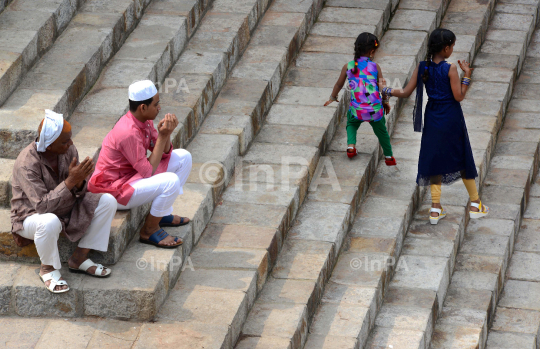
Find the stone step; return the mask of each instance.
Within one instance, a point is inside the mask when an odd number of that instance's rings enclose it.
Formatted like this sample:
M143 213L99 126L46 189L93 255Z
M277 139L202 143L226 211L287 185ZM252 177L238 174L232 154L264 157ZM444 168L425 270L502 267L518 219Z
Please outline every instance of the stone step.
M191 229L183 227L185 229L175 228L167 231L183 238L185 242L182 248L170 250L158 249L139 243L137 239L133 239L124 253L122 261L114 265L112 275L104 281L87 275L69 273L67 266L63 266L61 273L70 286L70 290L63 298L46 291L38 275L40 265L4 262L0 262L2 270L9 270L11 278L4 279L1 287L9 293L1 299L2 314L14 314L25 317L82 317L95 316L105 318L151 320L155 315L181 271L185 257L189 255L191 243Z
M385 165L380 165L354 223L345 248L323 297L323 302L314 320L314 324L326 317L324 310L329 299L345 307L355 306L366 309L364 318L349 329L350 333L329 330L335 323L337 331L342 312L336 312L335 322L325 328L315 330L308 338L306 348L338 347L340 348L364 346L388 347L387 339L396 344L423 342L430 336L434 321L428 308L433 307L436 301L433 295L444 288L432 281L433 273L414 275L405 271L403 266L414 264L414 268L424 267L428 263L436 270L435 275L447 275L447 280L452 267L446 261L411 254L408 259L396 264L402 248L404 234L412 218L412 212L419 203L419 199L425 191L415 187L416 167L412 161L416 159L420 142L404 128L405 124L397 123L392 118L388 118L389 130L395 129L393 145L400 171L392 173ZM418 60L422 60L425 53L425 44L405 48L385 41L388 35L392 33L391 29L382 40L381 51L392 50L397 53L404 49L412 49L418 51ZM378 148L377 140L369 129L360 130L361 138L361 148L365 148L367 144L371 144L368 149ZM345 128L343 124L330 148L335 151L343 151L343 146L346 142ZM426 290L412 289L409 294L402 295L400 287L406 284L413 287L424 282L428 285ZM416 244L418 249L426 250L421 241L406 242L403 251L408 251ZM411 101L407 101L404 106L401 121L412 114ZM394 271L401 275L401 284L387 286ZM390 258L390 267L386 268L380 260ZM366 344L370 330L376 326L370 342ZM457 230L463 229L463 222L456 222ZM381 303L386 292L386 304L381 309ZM396 320L398 314L403 316L403 320ZM412 130L412 126L409 122L407 126ZM336 284L332 283L335 274ZM389 183L393 190L386 187ZM411 310L411 305L417 307Z
M323 89L328 93L342 65L333 60L345 62L351 58L343 54L331 56L328 52L345 52L352 42L332 37L324 38L316 32L317 22L293 68L285 79L286 85L269 113L267 121L243 160L242 183L260 185L282 183L283 176L276 178L276 173L286 167L281 159L289 154L292 158L303 153L305 172L294 184L307 189L305 182L316 182L323 167L328 165L332 166L341 187L339 192L333 192L327 188L309 192L292 228L289 232L270 278L248 316L236 348L266 347L272 343L277 346L298 348L304 346L307 330L333 266L346 273L351 257L362 253L352 248L348 259L336 260L351 219L344 219L353 212L364 195L378 162L378 148L374 144L360 156L361 167L343 157L341 153L331 152L324 158L312 160L317 153L323 154L330 145L338 122L347 110L340 105L337 112L318 107L325 96L320 82L304 78L317 71L332 77ZM339 294L348 287L346 280L338 278L334 281L335 299L328 298L315 317L316 321L313 325L313 337L323 341L331 323L334 332L328 335L333 338L345 329L345 322L337 324L336 312L354 314L354 323L365 323L368 309L354 304L339 304ZM386 42L388 33L383 37L381 47L392 49L399 39L415 40L407 53L404 49L400 54L411 55L411 67L405 67L401 74L412 72L421 50L425 48L427 33L409 36L405 31L394 30ZM256 175L253 171L265 172L264 165L269 172L266 177ZM330 8L326 7L318 18L323 18ZM382 253L374 255L379 259L385 259L386 255ZM341 338L345 342L355 343L352 338ZM312 116L308 120L308 113L316 115L314 125ZM343 210L348 213L335 214L336 210ZM297 136L308 133L305 138ZM320 221L322 216L329 220Z
M104 254L94 253L91 258L102 263L111 264L117 262L123 253L125 258L114 267L119 269L111 278L107 286L99 283L92 285L92 281L88 281L71 278L69 273L62 273L74 291L69 306L54 308L58 311L47 309L51 302L59 302L54 298L46 298L30 301L29 295L42 290L42 284L36 285L25 279L10 279L8 283L10 288L14 287L22 291L13 293L13 306L6 308L6 312L23 316L38 316L39 309L44 309L51 316L93 316L148 320L154 317L159 307L178 277L185 256L189 256L192 245L192 223L177 233L184 238L185 244L174 253L158 251L146 251L142 245L135 241L130 243L149 206L127 211L119 211L113 221L108 251ZM188 38L192 33L210 3L203 1L193 1L176 0L155 2L148 7L140 25L129 37L111 63L116 62L143 66L156 65L152 70L164 75L182 51ZM34 244L22 249L16 246L11 237L9 223L9 210L0 210L3 219L1 253L2 259L13 260L20 262L39 262ZM197 184L188 184L185 188L185 194L204 207L214 200L210 194L209 198L201 195L201 190ZM96 300L107 294L121 303L110 303L111 307L98 307L83 299L83 292L91 289ZM94 7L84 7L79 15L84 14L86 10L99 13L99 17L125 16L109 6L118 6L117 2L102 7L96 2ZM68 259L76 245L61 236L59 243L61 258L64 262ZM131 1L127 11L132 21L141 17L141 11L135 12ZM134 56L133 47L139 47L141 55L146 55L145 46L156 55L151 57ZM141 268L147 276L138 280L135 271ZM108 77L114 79L114 75L106 72L100 76L101 82ZM81 128L78 122L72 118L73 130ZM138 260L149 256L149 260L140 262L144 266L139 268ZM5 159L5 163L12 166L13 161ZM132 273L132 277L126 281L125 275ZM26 308L18 305L29 302ZM171 233L175 234L176 230L166 229ZM93 5L90 0L85 6ZM102 13L110 10L112 14ZM98 291L100 286L105 292ZM92 118L94 123L99 120ZM33 266L25 267L32 270ZM123 105L127 104L123 98ZM162 53L158 54L160 48Z
M501 296L494 314L493 321L487 337L486 348L518 347L525 348L537 348L538 334L540 330L540 312L538 293L539 286L538 267L536 262L538 258L538 232L539 224L538 205L540 198L540 187L536 178L536 183L532 185L528 193L530 200L515 238L514 249L506 274L507 279ZM526 120L527 113L518 113L522 122ZM526 127L532 127L529 123Z
M438 253L448 257L457 254L459 238L463 233L465 222L463 217L464 209L449 207L450 211L462 216L447 227L446 234L457 237L451 244L439 241L440 247L436 252L430 248L430 242L437 241L425 234L425 220L426 212L413 220L412 227L416 226L420 228L420 236L405 240L403 250L405 257L397 262L396 279L387 287L386 302L379 312L380 316L375 317L384 293L373 288L371 298L362 299L362 303L373 309L371 319L357 328L353 336L361 345L365 344L369 330L374 323L375 329L371 336L369 346L381 347L393 343L415 343L421 347L429 344L436 317L432 316L433 308L438 309L442 304L442 300L437 301L437 296L444 298L450 275L453 269L453 261L434 256ZM359 242L353 246L360 246L364 255L370 253L387 253L397 260L401 251L404 231L408 225L399 219L394 222L385 222L387 226L396 226L388 232L381 231L381 220L378 216L370 225L365 218L357 229L361 232L357 238ZM397 157L407 164L407 160L412 154L415 161L419 144L404 128L406 124L398 122L395 127L394 140L394 148ZM392 181L392 185L401 184L405 186L402 199L410 202L394 214L400 217L407 217L407 211L413 208L418 201L419 191L409 184L414 182L417 166L405 166L408 171L398 176L406 180L408 175L408 184ZM388 197L383 199L394 201L388 206L394 207L399 206L395 196L395 191L385 193L382 187L382 180L389 181L388 177L382 175L378 181L376 176L369 195ZM314 335L312 343L310 338L306 347L318 348L331 342L335 337L326 332L328 338ZM363 281L347 292L365 292L361 287L371 286ZM404 110L406 113L402 119L408 118L411 113L410 103L406 103ZM391 277L391 270L384 275L379 276L382 285L386 285L385 278ZM464 52L469 57L473 56L476 46L468 45L470 52ZM381 207L380 203L374 204L373 200L362 205ZM499 93L501 100L506 100L506 94ZM406 264L415 266L408 270L403 268ZM490 4L486 4L484 10L491 10ZM467 201L462 199L460 205L466 205ZM350 338L351 346L357 343ZM350 279L354 277L348 269ZM403 321L397 319L404 316ZM413 128L408 122L408 128ZM419 220L421 216L424 221ZM417 272L419 268L423 271Z
M140 331L141 325L133 322L114 320L105 320L93 318L79 319L64 319L36 318L32 319L11 316L0 318L2 325L2 337L5 341L5 346L17 346L29 348L46 348L52 345L64 348L105 348L109 347L120 348L128 348L130 343L133 343Z
M124 96L131 79L118 80L119 73L126 70L135 80L148 78L162 83L160 89L161 115L171 112L176 114L181 124L173 135L173 143L175 147L183 147L191 140L190 148L199 142L193 138L234 66L245 49L268 5L268 1L254 0L237 3L227 0L220 0L213 3L211 8L201 20L196 32L191 32L192 36L175 64L173 60L167 64L173 65L168 74L169 67L159 55L153 56L154 61L148 63L143 60L146 53L140 51L141 57L127 58L134 55L133 47L138 47L138 40L134 40L131 46L127 43L112 60L102 74L96 85L77 109L72 118L75 130L73 138L81 156L98 156L102 140L114 125L119 117L127 110L127 102ZM192 220L192 232L195 244L209 220L219 197L219 186L215 185L222 177L222 167L210 162L206 168L201 167L208 159L202 159L208 151L193 158L194 166L183 195L175 204L174 209ZM106 263L115 263L137 229L121 229L110 237L109 252L101 257ZM227 166L231 166L230 160L237 154L237 146L231 138L216 136L210 142L223 141L212 148L215 154ZM139 212L130 212L139 224L148 211L147 207ZM154 10L150 6L149 13L171 13L169 8L159 3L159 7ZM140 37L146 37L153 34L149 31L141 32ZM155 43L151 43L147 49L153 51ZM170 46L164 45L163 49L170 50ZM100 104L100 100L106 101L106 105ZM94 118L88 119L87 114L91 114ZM122 226L129 227L121 221ZM217 170L217 178L213 175Z
M516 84L514 76L519 76L521 62L530 60L528 51L525 59L525 50L498 54L501 63L509 56L517 55L514 63L503 68L493 59L490 65L481 69L481 78L508 84L509 90L513 90L507 113L503 117L503 124L488 167L484 172L486 176L482 182L482 198L491 208L490 215L485 219L471 221L466 228L460 250L455 259L455 269L435 327L431 348L485 348L489 328L493 320L497 304L504 307L503 297L523 302L523 295L512 291L512 281L508 281L509 289L505 292L506 296L500 296L506 277L512 275L512 268L509 264L514 248L514 240L522 221L522 214L526 207L533 208L537 199L529 196L532 181L537 174L539 157L538 148L540 141L540 131L534 123L527 122L529 97L521 91L537 88L520 77ZM518 41L517 36L507 38L510 46L527 48L537 16L529 13L520 22L523 33L518 35L524 41ZM501 3L496 6L496 13L489 29L492 33L499 31L506 30L504 21L495 20L506 12L512 15L523 7L518 4ZM510 347L515 347L520 340L524 343L518 347L526 347L527 338L515 338L511 335L497 332L487 343L487 348L508 347L509 340L516 340ZM513 254L518 254L515 266L523 266L520 252ZM505 327L504 309L499 322L500 328ZM536 14L539 2L535 0L532 13ZM487 39L484 44L491 48L492 42ZM498 39L508 37L501 33ZM476 71L472 77L477 80ZM533 41L529 47L535 47ZM480 53L476 59L482 58Z
M254 191L234 190L245 182L237 179L226 191L199 243L192 254L194 263L216 275L212 268L220 268L250 269L256 271L252 276L259 291L265 281L267 273L276 260L276 255L282 243L283 238L299 206L299 189L295 186L281 193L274 190L261 190ZM184 325L189 319L193 322L201 321L210 322L209 317L215 315L207 310L194 312L192 307L183 301L187 296L191 299L214 297L224 297L221 287L217 285L212 294L205 294L193 285L208 284L198 279L191 280L189 273L183 273L157 319L164 323L183 321ZM211 309L223 315L216 318L216 325L226 323L231 329L229 335L235 343L245 318L247 309L251 308L254 299L246 288L246 298L239 298L221 306ZM272 145L256 142L240 163L248 167L268 164L279 167L281 155L290 155L294 148L290 146ZM216 123L209 117L204 123L201 132L188 147L194 154L198 153L191 146L200 146L196 143L201 136L201 144L208 146L208 142L232 142L234 135L221 134L221 138L203 133L206 125ZM223 110L219 102L229 103L234 94L228 92L229 82L233 87L240 86L234 78L227 82L214 107ZM255 245L264 248L260 251L247 249L250 245L241 242L245 238L253 244L253 234L262 229L267 231L262 241L256 241ZM282 3L276 3L269 10L268 15L275 11L279 12L285 9ZM244 67L244 58L251 59L247 52L233 72L233 76ZM243 251L246 257L239 257L224 255L229 250L238 252ZM311 163L316 159L317 149L311 149ZM225 168L225 173L230 173L225 160L219 159ZM253 107L257 108L261 104L256 100L247 100L252 102ZM292 246L290 253L293 256L299 251ZM312 250L317 251L325 247L313 246ZM332 115L336 108L328 108ZM208 156L205 161L215 159L215 154L213 158ZM273 64L279 69L280 61ZM307 170L302 177L309 176ZM238 239L238 233L244 234ZM222 256L218 260L217 252ZM193 290L186 295L186 290ZM329 122L334 118L330 115ZM273 203L269 206L266 201ZM313 168L309 173L313 175ZM250 256L249 262L245 260ZM241 96L247 95L236 93Z
M1 0L0 5L0 30L2 38L1 43L2 48L0 66L0 107L21 82L25 75L32 67L51 47L60 34L64 31L79 8L84 4L86 0L64 0L60 1L20 0L10 6L11 0Z
M174 113L181 123L173 135L173 143L175 147L184 147L193 139L235 64L246 48L255 28L268 6L268 0L247 0L237 4L228 0L216 1L202 20L199 27L166 77L162 74L155 75L155 72L161 70L158 66L144 68L133 65L125 68L133 78L147 78L158 81L161 85L160 89L161 117L167 113ZM107 117L102 108L97 108L97 101L102 99L107 100L107 114L122 115L128 105L125 99L115 97L125 95L125 90L131 81L113 82L113 78L120 67L114 67L122 62L120 57L118 63L112 62L98 83L102 82L102 88L96 88L89 93L86 102L81 104L73 118L79 122L80 127L74 137L75 142L79 141L85 144L84 152L93 155L99 152L102 140L114 125L118 118ZM98 127L88 123L84 117L88 112L103 120ZM156 125L160 119L156 119Z
M63 114L68 120L77 105L96 81L101 71L110 59L123 44L127 37L140 21L144 10L151 1L117 0L105 2L98 0L90 0L85 2L66 29L55 42L53 46L28 73L0 109L0 129L4 135L0 143L3 158L15 159L21 150L34 140L37 134L36 126L43 118L43 109L50 109ZM185 18L180 21L174 16L175 25L168 25L164 16L146 15L141 26L156 26L155 21L160 22L162 33L168 33L172 31L181 37L186 35ZM173 18L169 17L169 23Z
M187 148L193 155L194 167L205 173L203 166L210 162L220 164L224 178L214 185L218 195L223 189L223 195L217 203L211 219L204 232L194 235L194 241L199 240L190 257L198 273L183 272L157 317L155 324L145 324L143 332L148 338L137 343L136 347L154 341L163 325L186 329L198 323L209 323L208 333L216 340L218 346L230 347L236 343L248 314L274 265L278 263L277 256L282 247L284 239L297 213L308 186L287 185L281 176L275 183L261 183L255 187L243 177L244 171L259 166L276 167L281 165L280 156L301 154L296 146L258 142L253 136L262 125L265 117L280 89L281 82L289 64L295 56L322 6L320 1L291 3L278 0L271 5L254 34L248 48L233 70L199 132ZM316 260L322 259L330 244L308 244L301 247L294 245L289 246L289 257L293 258L308 247ZM301 150L309 153L307 164L316 162L319 153L316 148L304 146ZM244 128L235 131L237 121L238 105L243 115ZM309 171L300 171L301 182L306 184ZM265 63L258 73L256 63L262 59ZM190 334L181 334L181 341L190 340ZM338 108L327 108L332 115ZM303 310L299 305L291 313ZM231 279L228 274L241 273ZM325 127L334 118L330 116ZM258 135L264 134L265 125Z
M264 3L260 1L247 2L236 6L228 1L219 1L208 13L170 74L164 82L161 96L163 107L162 113L175 112L182 123L175 135L174 146L181 146L196 133L202 119L224 82L225 77L236 62L249 41L251 32L264 12ZM131 70L131 74L138 74L138 78L156 78L155 72L168 69L162 59L172 53L172 46L163 40L161 44L164 51L162 58L157 54L145 60L146 51L142 50L140 57L128 58L134 54L133 47L140 47L140 42L145 42L144 38L152 35L154 28L140 26L130 37L101 75L98 82L77 109L71 120L73 126L74 140L78 147L80 157L89 156L97 157L103 138L114 125L119 116L127 109L127 102L123 97L115 98L124 94L131 80L122 79L122 88L110 87L106 84L116 83L122 69ZM218 190L205 191L208 178L199 179L200 168L196 164L188 182L192 183L183 196L191 199L177 203L178 208L193 220L194 234L199 237L212 212L213 206L218 196ZM132 237L146 210L136 212L132 210L125 214L117 213L118 229L112 231L109 246L109 251L105 254L96 253L91 257L104 263L116 263ZM163 12L179 15L183 12L195 14L191 17L199 21L201 15L208 5L201 2L192 3L193 9L186 11L184 2L153 3L147 10L148 16L160 16ZM175 93L183 78L189 82L190 91L179 90ZM68 247L62 255L63 260L67 260L74 245L66 242ZM212 60L198 64L200 54L209 56ZM189 98L183 106L178 106L178 96L184 99ZM223 148L222 154L226 156L235 147L231 144L232 148ZM21 255L18 249L11 244L12 255ZM153 42L146 45L148 50L155 50L157 44ZM198 22L188 25L190 35ZM184 69L188 70L178 78L175 73ZM174 88L167 81L178 82ZM101 105L98 99L103 99L108 102ZM219 41L222 47L217 47L213 44ZM179 51L174 53L176 58L181 51L178 46ZM7 180L10 175L2 173ZM87 118L87 114L91 114L93 118ZM166 91L169 86L173 91ZM178 38L173 38L175 43Z
M8 5L14 0L4 0L0 1L0 15L4 10L4 9L8 7Z
M12 171L14 164L15 160L11 159L4 159L0 158L0 207L8 206L12 196L11 183L11 179Z
M118 51L103 70L96 84L80 104L71 118L73 137L81 159L87 156L96 157L97 147L89 148L94 144L101 141L127 107L125 92L131 81L141 78L163 79L165 74L180 54L209 5L206 0L178 0L158 1L148 5L142 18L142 8L135 11L133 0L116 0L105 5L96 0L89 0L76 17L70 27L38 65L42 65L44 69L53 69L55 65L64 64L63 60L59 59L53 64L44 64L45 59L51 61L54 56L73 49L67 45L73 42L71 37L61 46L63 37L70 34L71 28L75 33L90 33L86 31L81 31L75 25L79 19L91 18L99 22L117 20L116 29L102 30L105 34L102 48L98 48L98 61L102 66L96 66L93 81L97 79L99 72L116 50ZM134 210L118 212L114 221L109 243L109 250L105 253L93 253L92 257L96 262L108 264L116 263L137 229L148 207L144 207ZM37 253L33 245L22 249L15 245L11 237L9 224L6 222L1 232L3 244L0 259L36 261ZM1 159L6 166L0 173L0 186L7 194L0 196L5 200L11 197L10 180L14 159ZM62 261L67 261L76 245L62 237L60 241ZM95 91L107 91L109 98L116 96L116 100L103 104L103 100L92 99ZM36 117L31 126L33 130L43 116L41 104L36 110ZM119 83L123 85L122 94L112 92L106 86ZM126 30L131 30L140 19L140 25L130 33ZM99 110L102 114L92 114L92 109ZM125 18L129 20L129 26L124 25ZM128 76L137 70L138 76ZM195 195L189 187L187 194ZM93 28L91 36L99 32ZM33 77L33 71L26 79ZM83 67L83 72L88 72L87 68ZM91 81L84 81L88 86ZM123 37L129 33L128 38ZM108 128L103 130L100 126Z
M183 248L184 250L181 256L189 256L192 247L198 240L203 230L211 217L218 198L217 193L211 185L199 180L199 173L195 172L184 188L184 194L181 199L175 203L175 211L181 212L185 215L191 218L193 223L187 226L182 232L183 236L187 236ZM160 259L160 265L167 266L157 270L152 269L150 275L147 294L142 294L135 292L132 285L128 285L124 290L129 296L136 298L140 296L146 299L150 299L149 303L151 307L150 311L142 312L141 310L139 319L147 319L147 316L153 317L167 294L169 287L172 287L178 277L178 273L172 272L174 266L178 267L183 265L184 260L174 255L168 255ZM215 15L219 20L220 15L235 17L243 13L245 19L241 22L236 17L235 21L241 25L239 31L247 27L249 37L249 27L245 26L247 24L251 25L250 19L254 12L260 17L264 12L263 4L258 1L251 1L251 11L247 6L247 2L237 6L231 2L218 0L214 5L212 10L208 12L197 32L190 42L190 45L194 43L202 44L202 40L197 42L195 39L200 31L204 27L206 19L214 20L214 26L216 19L210 16ZM110 246L108 253L101 258L109 258L111 251L118 252L113 256L116 257L120 255L125 245L133 236L138 229L127 226L126 217L118 221L124 229L113 231L111 235L111 243L115 246ZM125 307L115 307L123 310L115 313L109 310L105 306L100 316L104 317L125 318L137 318L136 311L131 312ZM214 154L223 155L226 159L238 154L238 147L235 148L234 142L229 142L230 147L223 147L223 143L218 145L213 149L220 149L220 152L214 152ZM270 11L266 16L273 17L285 16L289 14L298 16L300 13L292 12L286 8L283 9L276 6L275 10ZM298 23L300 24L309 23L317 6L321 7L319 3L314 3L305 9L305 20ZM206 252L199 255L194 253L194 259L196 259L198 264L204 266L202 261L209 264L208 268L212 267L211 258ZM141 212L127 211L128 217L137 217L139 222L142 217L144 217L145 208L140 208ZM279 215L283 213L281 207L276 207L273 213L275 218L279 220ZM131 245L127 249L118 265L123 265L126 254L130 256ZM234 51L228 59L226 53L220 53L220 57L223 57L225 61L229 59L234 61ZM255 252L258 257L264 258L265 254L257 250ZM243 34L236 36L230 35L232 40L239 41L238 37ZM197 159L203 158L205 154L201 152L200 158L194 157L195 163L197 165ZM252 34L255 39L259 34L259 29ZM225 216L219 209L214 216L218 215ZM190 146L197 143L198 137L191 142ZM236 208L224 205L223 209L234 209ZM212 75L208 74L211 84L214 81ZM114 294L120 294L121 289L114 290ZM279 30L279 22L272 26ZM298 40L296 34L289 40ZM99 80L101 81L106 75L107 69ZM256 21L252 28L253 30L259 20L255 17ZM224 165L229 165L227 161L221 159ZM243 266L249 270L253 265L249 264L248 266ZM79 305L86 312L85 304ZM214 136L212 140L220 139L219 136ZM276 221L264 222L272 225ZM199 163L202 164L210 159L205 159ZM221 137L231 137L236 139L236 137L225 135ZM205 115L201 113L198 117L202 118ZM263 26L261 30L270 30ZM217 84L219 89L223 81ZM242 260L237 260L236 263L242 263ZM189 45L185 52L189 53ZM79 316L79 312L71 316ZM131 244L140 245L135 241ZM261 210L262 215L267 210ZM295 30L302 30L301 26ZM73 122L75 128L78 123ZM282 48L287 51L287 46ZM115 63L113 58L111 64ZM208 69L208 66L201 68ZM212 69L219 69L219 66ZM123 52L119 50L119 55ZM176 67L172 71L174 74ZM242 225L242 220L238 222ZM224 62L219 64L223 66ZM136 256L141 256L145 253L138 255ZM206 135L200 134L201 137ZM74 142L77 143L76 137ZM209 38L213 38L210 34ZM133 261L137 261L136 257Z

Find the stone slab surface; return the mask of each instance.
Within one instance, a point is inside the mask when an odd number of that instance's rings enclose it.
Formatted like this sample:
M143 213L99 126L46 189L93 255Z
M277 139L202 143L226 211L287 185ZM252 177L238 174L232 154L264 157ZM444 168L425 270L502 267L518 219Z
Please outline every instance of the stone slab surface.
M262 336L259 334L257 335L261 337L254 337L257 338L253 343L253 341L249 341L249 337L247 340L251 343L251 345L255 345L260 342L265 342L261 339L265 338L269 338L268 339L267 343L275 343L275 347L279 347L281 344L286 345L285 342L280 342L279 340L273 341L273 339L277 336L275 332L271 333L266 334L266 333ZM415 337L415 334L411 332L407 332L409 333L401 333L398 335L407 336L411 336L411 338L421 338L419 337ZM297 333L303 333L302 330L298 332L291 332L296 339L295 340L295 343L299 343L296 340L297 339L299 338ZM269 228L268 231L269 231L275 228ZM222 224L225 222L220 222L218 223ZM425 340L422 337L421 341ZM275 7L279 8L281 7L277 6ZM300 339L302 338L300 335ZM407 215L404 216L407 217ZM424 343L426 342L421 342Z
M195 220L193 217L192 220L197 221L197 215L201 216L200 222L201 226L201 233L204 226L209 220L211 213L212 212L208 212L208 208L210 207L210 211L212 206L211 202L214 201L211 190L209 191L199 184L194 184L190 186L192 186L194 190L191 191L195 194L197 194L194 196L201 196L202 193L202 196L203 200L200 200L198 204L197 203L195 207L192 207L195 209L193 215L194 213ZM169 279L170 273L168 273L170 272L166 273L165 284ZM210 206L207 205L209 204L204 204L205 201L208 201L208 197L210 201ZM174 44L179 44L176 42L170 46L171 50L174 49ZM129 53L126 51L129 47L129 44L124 47L126 48L123 52ZM189 207L185 206L187 207L180 207L184 212ZM156 300L161 304L163 298L160 298ZM177 47L179 56L181 49L181 47ZM170 280L173 284L176 278L172 278ZM129 57L125 56L127 57L119 57L122 59L126 59ZM192 243L192 239L190 237L189 239L189 243ZM90 292L93 288L89 286L89 287ZM197 6L202 5L197 3ZM163 57L159 57L160 60ZM102 314L104 310L99 314ZM159 287L158 289L158 294L159 292ZM145 314L147 313L143 312L141 312ZM188 187L191 185L187 185ZM178 274L176 274L177 278ZM258 4L254 5L257 6L257 5ZM210 193L210 195L207 194ZM126 256L127 259L127 256L129 253ZM196 4L191 4L194 5ZM189 193L189 188L188 191ZM191 228L190 231L191 233ZM163 272L166 270L162 271Z
M6 11L2 11L12 0L0 2L0 30L2 34L1 45L3 49L0 55L0 105L4 103L21 82L25 75L32 67L35 62L47 52L75 15L82 2L65 0L64 1L50 2L43 6L20 6L14 5L9 7ZM24 21L27 25L21 25Z
M539 330L535 323L535 309L510 309L507 304L513 304L512 308L527 303L520 298L529 296L526 290L530 284L520 280L535 280L534 253L514 251L514 238L521 219L520 207L524 206L524 197L530 189L530 173L538 142L534 134L523 130L519 124L520 116L510 116L510 122L502 127L500 141L487 174L481 199L493 202L493 213L488 220L470 220L456 263L456 267L443 313L437 322L432 343L432 348L485 347L489 348L510 347L535 347L530 334L509 333L512 329L510 323L513 319L517 323L524 322L524 329L534 328L534 335ZM510 22L517 19L519 5L515 5L515 13L511 4L497 4L495 9L501 8L501 12L496 12L490 26L488 37L474 63L478 68L482 80L511 84L507 91L514 91L511 98L529 98L524 83L518 82L513 89L514 80L508 70L516 71L524 59L523 50L532 32L529 18L521 18L520 24ZM513 150L511 142L526 142L530 137L532 145L524 149L529 155L526 160ZM509 99L503 86L490 85L492 92L500 88L498 102L505 106ZM530 311L532 325L520 319L520 312ZM494 314L498 321L488 333L489 324ZM515 183L513 188L503 187L501 183ZM476 309L477 315L472 311L466 313L465 309ZM501 125L495 124L494 129L499 129ZM532 298L527 304L535 304ZM504 151L505 156L497 155ZM534 9L539 8L536 1ZM505 277L510 279L504 284ZM499 306L495 312L497 301ZM512 153L517 156L511 158Z
M120 47L130 32L140 19L133 11L134 3L125 1L122 3L118 2L119 13L102 14L98 20L88 14L87 7L83 7L81 11L63 34L59 37L54 46L32 70L20 87L10 98L4 106L3 111L9 113L2 117L3 128L9 129L13 141L3 144L5 151L11 151L14 158L27 141L35 135L35 126L26 129L23 125L14 127L7 124L5 118L9 115L15 116L19 115L24 118L25 112L25 99L33 99L50 90L57 91L58 100L43 101L38 109L46 108L65 114L67 118L95 82L107 62ZM175 36L182 37L180 28L184 28L184 39L186 35L184 21L176 22L167 27L167 16L161 16L160 30L156 31L164 38L172 34L173 38L166 41L174 41ZM140 31L144 31L145 23L152 22L152 18L146 18L143 24L133 33L135 37ZM160 50L168 50L168 42L164 42ZM151 23L149 30L157 30L156 25ZM90 1L86 6L96 5L97 1ZM132 16L131 23L127 23L127 16ZM22 94L26 94L26 98L17 100ZM54 78L60 71L64 72L58 78ZM139 10L141 11L147 4L143 4ZM68 64L63 63L67 60Z

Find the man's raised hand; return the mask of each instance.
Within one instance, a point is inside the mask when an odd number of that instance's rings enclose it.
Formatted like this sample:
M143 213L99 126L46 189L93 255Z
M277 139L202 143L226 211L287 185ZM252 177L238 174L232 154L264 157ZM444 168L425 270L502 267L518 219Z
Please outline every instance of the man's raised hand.
M81 163L77 165L77 159L73 157L73 159L69 166L69 172L68 177L65 182L69 189L73 188L75 186L79 187L82 186L83 182L87 177L93 173L94 169L94 164L92 160L87 156Z
M178 125L178 121L175 115L169 113L164 116L164 117L158 124L158 131L160 135L167 137L169 137Z

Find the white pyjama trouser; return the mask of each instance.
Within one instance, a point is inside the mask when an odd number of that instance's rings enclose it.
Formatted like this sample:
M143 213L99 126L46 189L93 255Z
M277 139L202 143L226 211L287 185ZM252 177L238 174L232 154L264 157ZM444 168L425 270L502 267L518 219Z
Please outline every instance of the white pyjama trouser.
M62 229L62 224L56 215L51 213L35 214L26 218L23 223L23 230L16 233L21 236L28 239L34 240L35 245L42 264L47 265L51 265L56 269L60 269L61 265L57 242ZM108 247L111 224L116 212L117 206L117 201L111 194L103 194L95 211L92 221L85 234L80 240L78 246L81 248L85 248L106 252Z
M124 210L129 209L143 205L147 203L152 202L150 214L155 217L163 217L172 214L174 202L178 195L183 193L182 187L186 182L192 167L192 158L190 153L184 149L176 149L172 151L168 166L167 172L161 173L148 178L138 180L130 184L135 189L127 205L118 204L118 210Z

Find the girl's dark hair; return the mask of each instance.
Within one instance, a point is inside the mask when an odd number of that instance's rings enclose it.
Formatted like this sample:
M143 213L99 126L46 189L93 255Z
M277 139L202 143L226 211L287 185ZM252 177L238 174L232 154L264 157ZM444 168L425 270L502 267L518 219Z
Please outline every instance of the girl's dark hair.
M355 56L354 61L357 62L360 57L365 56L372 50L378 48L380 43L377 37L371 33L363 32L357 38L355 42ZM352 71L355 75L358 70L356 64Z
M451 31L447 29L439 29L434 30L430 35L428 43L428 50L426 60L426 68L423 73L422 78L423 82L426 84L429 78L429 74L428 69L433 59L434 55L444 50L446 47L451 46L455 43L456 39L455 34Z

